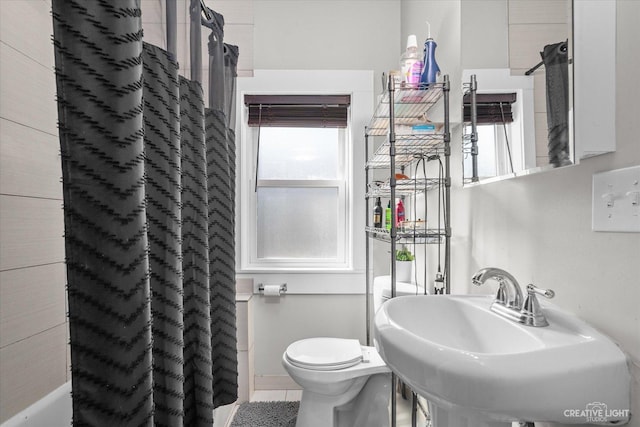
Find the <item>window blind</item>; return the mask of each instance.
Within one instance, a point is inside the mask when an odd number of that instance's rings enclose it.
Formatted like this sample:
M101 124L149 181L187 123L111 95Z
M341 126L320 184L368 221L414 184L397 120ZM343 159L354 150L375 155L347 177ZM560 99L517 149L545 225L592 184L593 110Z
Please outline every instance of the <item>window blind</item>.
M496 124L509 123L513 122L512 104L516 101L516 93L480 93L476 94L477 116L477 124ZM471 99L469 93L463 96L464 110L464 122L471 122Z
M248 109L248 126L277 127L334 127L343 128L347 126L348 114L348 109L350 105L350 95L245 95L244 102Z

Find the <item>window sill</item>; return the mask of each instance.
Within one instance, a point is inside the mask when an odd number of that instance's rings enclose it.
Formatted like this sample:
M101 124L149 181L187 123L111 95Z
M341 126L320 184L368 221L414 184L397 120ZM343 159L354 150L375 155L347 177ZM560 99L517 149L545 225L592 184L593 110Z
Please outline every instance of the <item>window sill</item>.
M504 181L510 179L518 178L536 174L543 172L548 172L565 168L570 167L576 166L575 162L574 164L569 165L558 168L550 165L542 166L523 170L513 173L497 176L485 178L481 178L478 182L466 183L462 186L465 188L469 188L492 183Z

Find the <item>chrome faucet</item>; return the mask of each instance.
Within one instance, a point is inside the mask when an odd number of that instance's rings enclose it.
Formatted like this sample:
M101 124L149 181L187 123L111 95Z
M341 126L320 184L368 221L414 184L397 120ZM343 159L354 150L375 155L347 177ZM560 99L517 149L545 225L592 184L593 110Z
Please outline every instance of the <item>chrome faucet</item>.
M484 284L486 280L493 279L497 281L499 285L499 287L495 302L512 309L520 309L522 305L523 296L519 285L516 279L509 273L499 268L485 268L478 271L472 278L472 283L477 286Z
M538 288L532 284L527 285L527 297L523 300L523 296L519 285L516 279L510 273L498 268L485 268L478 271L472 278L472 283L477 286L484 284L487 280L492 279L498 282L499 286L496 297L491 306L491 310L504 317L529 326L541 327L549 325L547 321L536 297L537 294L549 298L553 298L556 294L551 290Z

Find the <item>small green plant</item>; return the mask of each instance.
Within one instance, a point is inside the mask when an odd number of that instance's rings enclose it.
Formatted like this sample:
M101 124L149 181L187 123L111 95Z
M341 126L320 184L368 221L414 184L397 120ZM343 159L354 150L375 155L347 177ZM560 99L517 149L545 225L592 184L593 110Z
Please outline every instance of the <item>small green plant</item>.
M399 261L412 261L414 260L414 256L409 249L405 248L396 251L396 260Z

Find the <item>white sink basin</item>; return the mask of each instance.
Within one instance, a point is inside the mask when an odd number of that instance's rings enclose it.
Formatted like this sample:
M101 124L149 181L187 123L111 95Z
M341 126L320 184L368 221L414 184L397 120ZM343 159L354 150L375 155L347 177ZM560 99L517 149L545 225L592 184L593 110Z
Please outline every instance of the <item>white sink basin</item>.
M375 315L374 343L390 369L416 392L429 400L440 413L441 421L434 426L500 426L513 421L543 421L567 423L623 424L629 420L630 394L630 377L625 354L611 340L576 317L561 310L549 303L540 302L550 326L542 327L524 326L488 310L494 297L465 295L399 296L385 303Z

